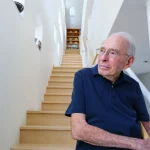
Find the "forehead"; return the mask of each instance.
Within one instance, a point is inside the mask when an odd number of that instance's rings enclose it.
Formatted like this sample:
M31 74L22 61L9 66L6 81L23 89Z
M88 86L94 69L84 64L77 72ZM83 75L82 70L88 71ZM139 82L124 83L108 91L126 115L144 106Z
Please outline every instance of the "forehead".
M125 51L123 52L127 51L128 42L127 41L125 38L119 35L113 35L109 37L105 40L104 41L102 44L102 48L103 47L107 49L116 49L120 51Z

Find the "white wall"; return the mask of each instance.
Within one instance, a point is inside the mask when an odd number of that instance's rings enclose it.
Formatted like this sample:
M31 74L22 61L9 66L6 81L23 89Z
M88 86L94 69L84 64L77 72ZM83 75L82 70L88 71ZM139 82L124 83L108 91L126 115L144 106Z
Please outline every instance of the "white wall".
M25 125L26 119L26 110L39 110L41 106L41 101L42 101L53 64L59 64L60 57L63 53L64 49L64 45L60 38L60 34L58 22L58 9L63 14L63 9L61 0L57 0L53 1L46 0L26 1L25 8L25 13L22 19L13 1L5 0L0 2L0 18L1 22L0 33L0 85L0 126L0 149L9 150L12 145L18 143L19 137L19 129L21 125ZM36 17L38 14L41 18L43 26L43 34L42 51L39 51L35 44L34 35L35 37ZM54 43L54 32L53 27L55 23L57 30L57 39ZM58 43L60 46L60 56L57 52L57 47ZM64 20L65 16L61 16L63 26L65 24Z
M96 51L97 50L95 49L100 47L102 42L108 35L118 14L124 0L112 0L114 1L106 0L94 0L92 12L89 22L88 34L89 46L93 52L95 56Z
M147 18L148 26L149 40L149 44L150 42L150 0L147 0L146 9L147 7Z
M65 0L66 14L66 24L67 28L81 28L82 11L83 7L83 1L85 0ZM74 17L70 17L69 13L70 9L72 6L75 8L75 15Z
M84 61L86 62L82 64L88 63L87 65L91 64L93 61L96 54L96 49L100 47L103 41L109 34L117 16L122 5L124 1L125 0L112 0L114 1L106 0L84 0L83 10L82 19L81 38L87 38L88 40L88 46L91 52L90 53L92 60ZM88 56L88 54L84 54L84 53L88 53L87 52L86 48L84 51L83 47L83 43L81 43L81 53L83 57Z
M138 77L140 80L142 82L149 92L150 92L150 72L148 73L139 74ZM145 100L149 114L150 114L150 104L148 100L149 99L145 99ZM150 96L149 95L149 97L150 97Z
M41 26L37 26L35 29L35 38L37 38L38 39L37 43L37 45L39 40L42 42L43 34L43 27Z
M141 81L150 92L150 72L148 73L139 74L138 76Z

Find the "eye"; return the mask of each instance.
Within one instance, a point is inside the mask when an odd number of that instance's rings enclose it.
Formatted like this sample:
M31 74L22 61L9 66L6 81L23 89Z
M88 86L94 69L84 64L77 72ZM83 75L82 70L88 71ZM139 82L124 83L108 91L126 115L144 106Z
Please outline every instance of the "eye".
M104 53L105 51L106 50L100 49L100 53Z
M117 55L117 52L115 51L110 51L109 53L112 55Z

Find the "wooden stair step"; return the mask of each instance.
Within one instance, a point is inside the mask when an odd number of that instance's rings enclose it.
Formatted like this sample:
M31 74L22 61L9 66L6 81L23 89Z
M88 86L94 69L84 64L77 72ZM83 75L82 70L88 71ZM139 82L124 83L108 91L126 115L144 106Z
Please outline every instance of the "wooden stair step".
M71 127L69 126L64 127L62 126L30 126L22 126L20 129L20 143L23 144L55 144L53 145L58 144L66 146L73 146L75 144L75 140L72 140L71 133Z
M49 101L43 101L42 104L42 110L51 111L66 111L66 110L68 107L70 102L68 101L64 101L66 100L62 101L63 100L60 101L56 100L58 101L54 101L53 100Z
M69 51L65 51L65 54L80 54L80 51L68 50Z
M65 64L74 65L78 65L76 64L81 65L82 65L82 62L72 62L66 61L61 63L61 64Z
M74 52L80 52L80 50L79 49L69 50L71 49L66 49L65 52L71 52L69 51Z
M63 57L70 57L77 58L81 58L81 55L77 54L64 54Z
M81 55L77 54L64 54L63 56L64 58L67 57L65 58L70 57L77 58L81 58Z
M77 58L72 61L72 58L62 58L62 61L71 61L69 62L81 61L82 63L82 59L81 58Z
M63 58L67 58L65 59L70 58L78 59L78 58L82 59L81 55L69 54L65 54L61 57Z
M65 63L65 62L69 63L67 62L72 63L82 63L82 60L76 60L70 61L72 60L65 60L63 58L61 63Z
M28 111L27 114L27 125L34 126L55 126L55 127L59 126L63 127L68 126L70 126L70 118L65 116L64 113L66 112L62 111Z
M77 71L75 70L70 70L72 69L68 70L64 70L66 69L62 70L61 69L59 70L54 70L53 69L52 74L55 73L75 73Z
M82 64L61 64L61 66L63 66L68 67L66 66L71 67L73 66L82 67Z
M60 71L62 70L58 71L52 71L52 74L50 75L68 75L66 76L70 75L71 75L71 76L75 74L76 71L71 71L73 72L69 71L71 72L67 71L62 71L64 70Z
M73 72L77 72L77 71L82 69L82 67L75 67L77 68L69 67L64 67L62 66L58 68L53 68L53 71L64 71L69 72L69 71Z
M72 86L73 88L73 80L71 81L59 81L55 80L51 81L51 79L48 83L48 86Z
M60 81L73 81L74 77L74 75L51 75L50 77L50 81L57 81L55 80Z
M70 69L82 69L84 67L75 67L77 66L67 67L62 66L58 67L53 67L53 70L62 69L67 69L65 70Z
M50 144L52 145L48 144L19 144L14 146L10 149L13 150L74 150L75 148L75 146L65 146L57 144L58 145L54 145Z
M47 93L72 93L72 91L73 87L69 87L63 86L65 87L52 86L48 86L46 90Z
M52 101L50 100L57 101L61 101L59 100L64 101L71 101L71 97L72 93L46 93L44 96L44 100L47 101Z

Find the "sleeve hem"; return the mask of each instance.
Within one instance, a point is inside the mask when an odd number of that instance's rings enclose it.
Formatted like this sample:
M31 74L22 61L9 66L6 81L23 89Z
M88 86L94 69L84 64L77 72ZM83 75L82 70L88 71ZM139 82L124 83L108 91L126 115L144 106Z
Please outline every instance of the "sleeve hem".
M143 121L150 121L150 117L148 116L143 116L138 118L140 119L138 120Z

